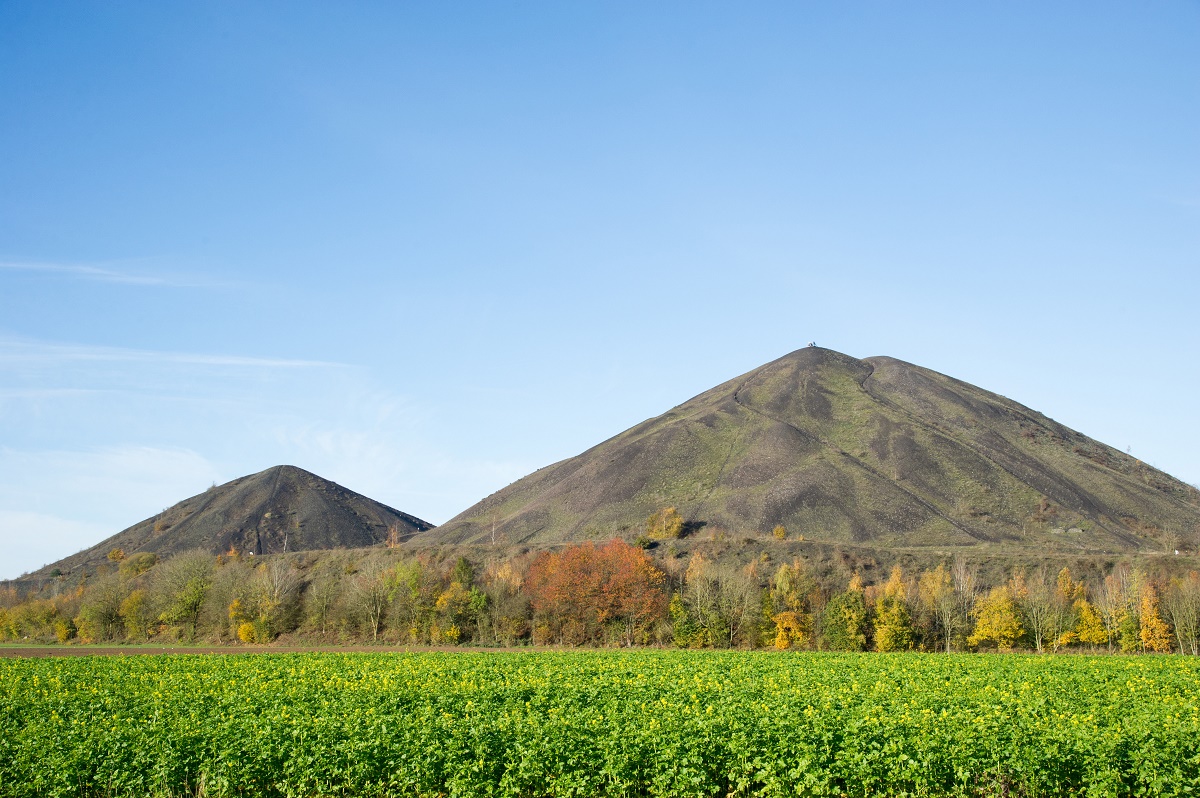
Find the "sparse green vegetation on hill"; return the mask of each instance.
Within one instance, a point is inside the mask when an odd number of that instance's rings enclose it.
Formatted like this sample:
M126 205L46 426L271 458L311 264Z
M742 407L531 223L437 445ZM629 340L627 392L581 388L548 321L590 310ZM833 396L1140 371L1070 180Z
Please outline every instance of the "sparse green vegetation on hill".
M1200 491L1012 401L929 370L889 358L856 359L816 347L800 350L704 393L573 458L544 468L483 500L440 527L415 536L411 545L491 543L493 528L501 543L531 545L636 534L650 515L672 506L683 516L686 537L767 537L776 526L802 531L808 540L889 548L988 546L1068 552L1195 551L1200 530Z

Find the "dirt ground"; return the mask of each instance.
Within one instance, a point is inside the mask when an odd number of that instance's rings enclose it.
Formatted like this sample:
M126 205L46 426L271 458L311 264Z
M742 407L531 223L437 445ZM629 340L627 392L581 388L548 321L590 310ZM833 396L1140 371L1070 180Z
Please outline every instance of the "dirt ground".
M176 655L183 654L226 654L341 653L424 653L430 652L511 654L521 652L574 650L554 647L493 648L449 646L442 647L420 646L272 646L264 645L210 646L155 646L149 645L129 646L69 645L0 645L0 658L18 658L92 656Z

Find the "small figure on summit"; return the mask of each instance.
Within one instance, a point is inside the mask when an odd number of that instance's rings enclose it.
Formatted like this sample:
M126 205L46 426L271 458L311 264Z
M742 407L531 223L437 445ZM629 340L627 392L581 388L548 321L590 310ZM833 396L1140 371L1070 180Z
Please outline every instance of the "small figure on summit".
M810 342L806 345L809 347L816 347L816 343L814 340L814 342Z

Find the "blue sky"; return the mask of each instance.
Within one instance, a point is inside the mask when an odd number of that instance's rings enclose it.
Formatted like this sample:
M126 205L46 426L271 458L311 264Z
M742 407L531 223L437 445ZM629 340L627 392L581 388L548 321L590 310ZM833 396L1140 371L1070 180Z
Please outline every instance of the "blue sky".
M0 578L15 576L78 550L210 485L281 463L294 463L432 522L442 522L490 492L812 340L858 357L887 353L1009 396L1189 481L1200 482L1200 431L1195 422L1200 189L1200 7L1195 3L342 3L3 3L0 14Z

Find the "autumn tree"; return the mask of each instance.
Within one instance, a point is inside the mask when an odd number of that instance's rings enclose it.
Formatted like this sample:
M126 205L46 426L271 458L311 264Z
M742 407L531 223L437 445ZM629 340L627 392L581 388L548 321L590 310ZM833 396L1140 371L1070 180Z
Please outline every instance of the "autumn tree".
M304 614L307 627L323 635L327 633L334 622L336 609L343 592L343 579L345 575L346 563L340 556L325 556L309 571L308 586L304 593Z
M1075 632L1079 642L1093 646L1108 644L1110 640L1109 632L1101 615L1092 603L1086 597L1082 596L1075 601L1076 623Z
M55 624L61 620L70 620L73 614L66 602L59 599L32 598L13 606L9 611L6 627L6 635L12 639L36 639L55 635Z
M812 593L817 589L816 583L800 560L795 560L790 564L781 564L770 580L770 594L774 609L782 611L808 612Z
M154 617L150 610L147 594L144 589L134 589L124 598L119 607L119 611L127 637L132 640L143 640L149 636L153 627Z
M840 651L862 651L866 648L867 616L867 607L861 581L856 574L847 589L831 597L823 610L823 639L830 649Z
M372 641L377 641L384 627L384 623L391 600L393 589L391 580L392 572L388 562L381 557L368 557L358 563L354 573L348 578L347 593L351 606L364 626L370 633Z
M974 620L974 609L981 591L978 575L975 567L968 564L966 560L960 556L955 556L951 573L953 578L959 606L959 619L964 630L972 628Z
M1165 598L1167 617L1174 629L1178 647L1181 652L1200 656L1200 573L1192 570L1184 577L1172 581Z
M283 632L293 630L299 623L301 578L292 560L283 556L275 556L256 564L245 588L230 604L229 617L234 625L238 638L244 642L268 643Z
M944 564L939 564L937 568L923 572L918 582L918 594L922 604L933 619L937 632L943 640L946 653L950 653L954 637L959 634L964 625L960 605L959 595L955 589L953 577Z
M387 579L388 588L387 599L391 606L390 616L400 631L412 643L435 642L445 642L432 639L439 635L441 630L435 628L435 605L442 586L434 568L428 567L426 562L419 558L403 560L394 565Z
M100 579L91 586L82 599L79 613L74 622L80 637L85 642L109 641L121 638L124 633L124 625L121 613L121 606L126 594L124 584L117 574L111 574Z
M482 590L487 594L488 611L482 621L492 642L511 646L529 634L529 601L523 590L525 577L525 563L520 559L507 559L489 564L484 573Z
M678 648L700 648L711 644L705 631L700 626L690 612L684 601L682 592L673 592L668 605L668 613L671 624L673 642Z
M439 591L433 606L438 615L430 634L432 642L458 643L472 634L487 609L487 595L476 587L474 569L469 561L460 556L457 560L450 576L449 584Z
M1070 639L1063 639L1064 634L1073 631L1073 603L1077 588L1071 577L1068 569L1063 568L1054 582L1050 580L1044 569L1038 571L1031 577L1027 579L1020 575L1014 577L1013 594L1017 600L1028 631L1033 640L1037 653L1043 653L1046 647L1056 649Z
M913 645L914 637L906 586L901 568L897 565L893 569L888 580L875 603L875 649L880 652L900 651L910 649Z
M969 645L978 646L991 643L1001 650L1011 650L1017 641L1024 633L1018 614L1018 609L1011 584L1007 584L992 589L988 594L977 602L973 613L976 621L975 628L967 640Z
M1118 621L1117 637L1121 653L1131 653L1144 650L1145 646L1141 633L1140 601L1146 581L1145 576L1140 570L1123 568L1115 573L1121 579L1124 602Z
M1136 612L1129 612L1121 617L1118 629L1117 638L1121 653L1134 653L1142 650L1140 621Z
M1147 582L1142 586L1139 603L1139 637L1144 651L1150 651L1158 653L1169 653L1171 649L1171 630L1160 614L1158 594L1154 586Z
M692 645L709 645L717 647L731 647L742 644L757 645L761 639L757 621L761 617L762 597L758 582L747 571L728 564L711 562L698 553L690 561L686 572L682 599L697 633Z
M229 639L252 643L256 641L256 631L253 624L254 616L251 597L254 572L254 559L248 558L243 562L237 557L218 555L211 584L208 591L202 623L214 632L223 641Z
M728 630L719 608L718 592L720 584L715 565L701 553L696 551L689 560L677 592L673 595L668 608L673 628L673 635L676 646L698 648L720 646L728 635Z
M790 565L782 563L771 579L767 599L767 615L773 626L770 643L777 648L784 649L807 644L812 632L810 596L816 589L816 584L798 559Z
M227 610L228 617L236 639L246 643L267 642L264 631L261 631L255 621L253 610L243 603L242 597L231 600Z
M300 573L293 558L276 556L258 566L255 588L260 601L259 612L270 640L282 633L294 630L299 624L301 607L300 598L303 585Z
M627 645L646 640L651 623L663 616L667 600L663 587L664 577L645 551L615 538L599 546L589 543L566 547L558 552L543 552L532 562L524 579L524 587L535 615L535 629L541 626L540 637L569 643L602 642L607 634Z
M1068 567L1064 567L1058 572L1053 597L1053 613L1050 634L1047 639L1052 650L1057 652L1060 648L1082 641L1078 631L1079 619L1079 601L1086 601L1086 588L1083 582L1074 580Z
M467 638L473 631L477 620L486 609L487 596L473 586L468 587L454 579L436 598L434 604L438 617L431 626L430 636L431 642L457 643Z
M69 617L64 616L57 619L54 624L55 637L59 643L65 643L77 636L78 630L74 620ZM91 642L89 639L83 642Z
M648 517L646 524L646 532L649 538L656 540L680 538L683 530L684 519L674 506L661 509Z
M757 578L750 569L736 567L731 564L720 564L715 568L717 609L727 631L727 637L720 644L724 646L757 646L760 641L760 627L758 621L763 603L764 593Z
M1113 650L1113 642L1118 640L1123 622L1129 617L1130 609L1128 597L1131 585L1131 576L1128 567L1122 565L1106 576L1096 597L1095 607L1105 627L1109 652Z
M151 552L138 552L131 555L123 556L119 564L119 573L123 578L132 579L150 570L157 562L157 556Z
M193 550L178 554L157 566L152 586L159 603L163 608L159 616L163 622L178 626L187 640L194 640L205 601L212 582L214 560L203 550Z

